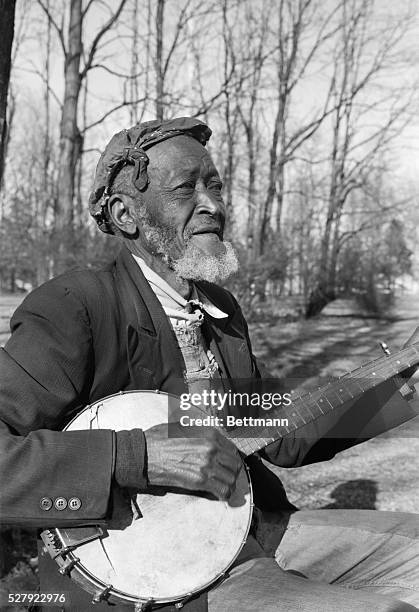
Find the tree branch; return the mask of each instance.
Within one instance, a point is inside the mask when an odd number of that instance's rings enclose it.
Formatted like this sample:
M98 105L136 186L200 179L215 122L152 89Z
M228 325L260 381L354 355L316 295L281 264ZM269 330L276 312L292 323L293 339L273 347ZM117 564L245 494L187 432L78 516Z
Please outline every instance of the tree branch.
M42 0L36 0L39 5L42 9L47 17L50 24L53 26L57 33L65 57L67 53L64 37L63 29L59 27L57 23L52 16L50 12Z
M102 38L109 30L113 25L119 17L125 4L126 4L126 0L121 0L119 5L115 12L110 18L102 27L98 32L95 37L91 45L85 65L80 74L82 80L90 69L94 59L97 49L99 43Z
M86 126L82 132L84 134L89 130L94 127L100 124L112 114L118 110L124 107L128 106L132 104L136 104L147 101L148 97L144 97L133 101L125 101L119 104L108 111L99 119L92 123Z
M127 74L121 73L111 69L104 64L100 63L96 63L91 65L90 69L92 70L98 68L102 69L112 75L115 76L126 79L134 79L140 77L143 73L144 75L144 71L143 69L139 72L135 74Z
M19 70L33 74L35 74L40 77L42 81L48 88L48 90L57 103L60 109L62 109L62 103L58 96L47 81L47 79L43 72L34 66L33 62L32 61L28 62L33 65L33 69L23 68L19 68Z
M89 0L85 8L82 12L81 19L83 21L87 13L94 2L96 0Z

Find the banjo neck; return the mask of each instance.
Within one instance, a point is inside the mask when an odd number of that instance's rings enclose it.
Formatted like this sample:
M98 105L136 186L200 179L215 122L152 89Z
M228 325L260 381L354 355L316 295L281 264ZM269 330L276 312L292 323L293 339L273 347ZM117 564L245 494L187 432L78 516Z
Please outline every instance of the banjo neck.
M380 357L338 378L335 382L329 383L314 391L305 393L292 399L291 404L270 411L265 415L271 419L279 418L287 420L287 425L276 426L241 426L224 433L236 446L244 456L248 456L262 449L277 440L341 406L348 401L357 399L370 390L389 379L398 375L419 363L419 341L398 352ZM405 380L401 379L399 386L403 385Z

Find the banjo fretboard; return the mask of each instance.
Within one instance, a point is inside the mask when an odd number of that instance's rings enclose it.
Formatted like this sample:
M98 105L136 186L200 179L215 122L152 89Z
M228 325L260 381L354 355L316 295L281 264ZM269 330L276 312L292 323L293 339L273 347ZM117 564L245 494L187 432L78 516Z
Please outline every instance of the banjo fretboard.
M266 418L274 418L287 419L288 424L277 427L244 426L235 428L226 434L242 453L246 456L250 455L289 433L298 429L351 400L355 400L365 393L380 384L419 363L419 343L415 343L392 355L385 355L342 376L336 381L325 385L317 390L292 398L291 405L275 409L266 413ZM405 382L401 380L400 387Z

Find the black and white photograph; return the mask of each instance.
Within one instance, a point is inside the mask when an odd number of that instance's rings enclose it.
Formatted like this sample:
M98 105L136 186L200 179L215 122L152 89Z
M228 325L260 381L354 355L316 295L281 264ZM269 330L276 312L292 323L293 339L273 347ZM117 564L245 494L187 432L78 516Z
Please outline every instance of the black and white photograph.
M414 612L419 604L419 0L16 0L0 0L0 612L131 612Z

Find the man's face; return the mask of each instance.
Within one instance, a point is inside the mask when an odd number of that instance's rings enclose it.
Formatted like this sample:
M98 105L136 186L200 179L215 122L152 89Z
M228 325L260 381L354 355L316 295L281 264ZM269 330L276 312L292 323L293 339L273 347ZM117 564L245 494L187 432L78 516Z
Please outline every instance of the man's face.
M149 159L148 172L150 182L146 192L142 196L143 204L138 207L136 220L143 246L154 255L158 254L179 276L186 279L215 281L225 278L237 270L237 259L230 244L222 240L225 221L225 207L221 193L222 184L218 173L207 151L199 142L188 136L177 136L154 146L148 152Z

